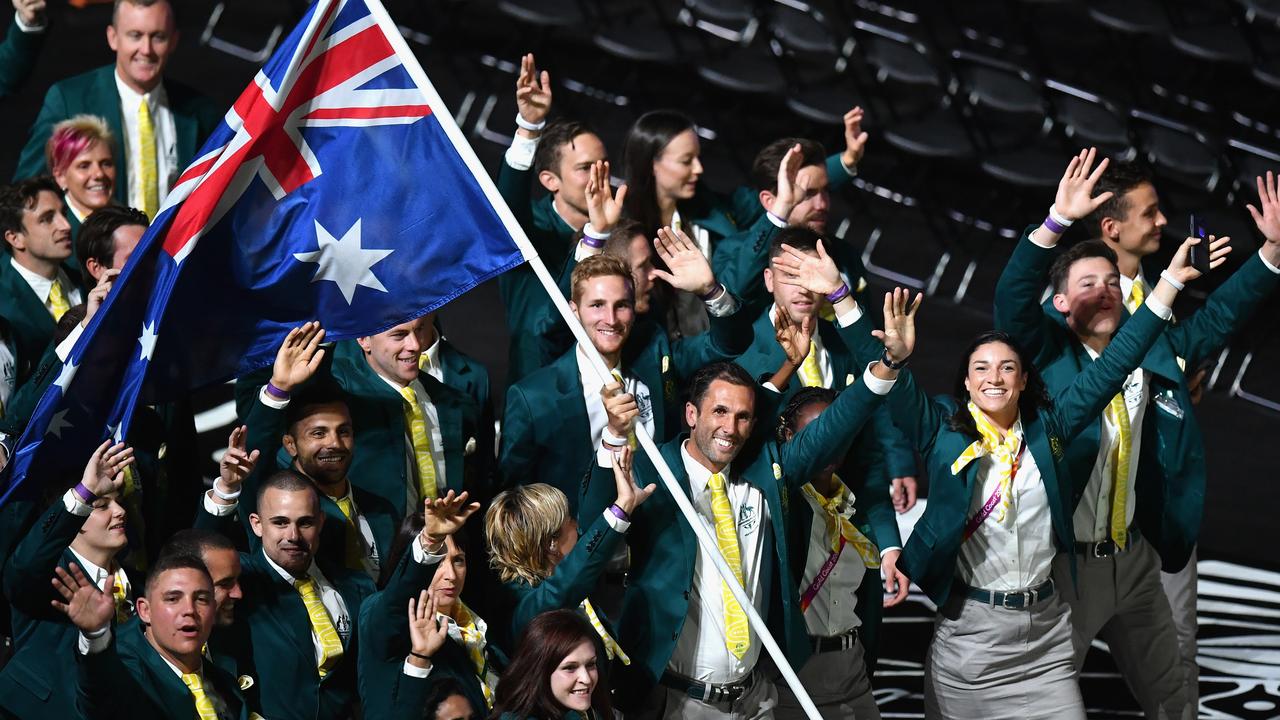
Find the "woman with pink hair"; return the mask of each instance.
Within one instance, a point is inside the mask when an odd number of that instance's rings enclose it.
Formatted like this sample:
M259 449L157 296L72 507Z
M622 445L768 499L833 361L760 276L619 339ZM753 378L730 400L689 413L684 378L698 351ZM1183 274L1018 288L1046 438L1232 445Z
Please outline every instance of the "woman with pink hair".
M112 203L116 172L114 155L115 139L106 121L97 116L85 114L72 117L55 125L46 146L46 162L55 181L65 194L66 214L72 226L73 239L81 224L94 211Z

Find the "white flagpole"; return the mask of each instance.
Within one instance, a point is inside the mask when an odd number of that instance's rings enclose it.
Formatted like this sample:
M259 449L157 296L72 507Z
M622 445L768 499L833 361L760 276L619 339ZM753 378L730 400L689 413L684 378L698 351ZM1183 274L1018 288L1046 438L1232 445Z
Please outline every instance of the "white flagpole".
M379 0L364 0L404 63L410 75L423 90L437 120L468 167L510 234L517 244L602 382L613 382L613 377L563 296L554 280L534 250L531 242L503 199L450 114L439 96ZM703 552L712 562L737 601L747 614L749 621L808 716L812 720L823 720L787 659L721 554L717 545L663 458L656 444L643 425L638 422L635 429L637 439L657 471L663 483L693 531Z

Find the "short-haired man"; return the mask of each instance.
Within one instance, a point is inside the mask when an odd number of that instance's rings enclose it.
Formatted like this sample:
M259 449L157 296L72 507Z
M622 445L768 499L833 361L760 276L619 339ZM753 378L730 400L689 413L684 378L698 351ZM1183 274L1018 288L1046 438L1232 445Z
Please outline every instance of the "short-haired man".
M76 255L95 285L100 282L109 270L116 270L116 275L122 269L149 226L146 216L137 209L118 206L107 206L96 211L86 219L74 241Z
M234 543L223 534L206 529L193 527L180 531L170 538L162 550L160 557L171 555L186 555L198 557L206 567L210 575L214 591L215 611L214 621L215 627L229 627L235 623L235 604L244 597L239 582L241 571L239 555Z
M663 229L657 241L657 252L670 270L657 275L676 288L702 296L713 324L706 333L672 342L659 324L649 321L636 322L631 269L620 258L599 254L584 259L573 269L571 307L616 380L607 386L601 381L584 351L576 347L508 389L499 465L505 485L544 482L560 489L568 498L575 517L580 486L591 469L592 450L611 437L626 444L637 422L642 424L659 443L679 431L677 388L706 363L735 357L748 342L746 318L739 310L737 300L718 284L704 256L683 232ZM607 403L628 404L633 411L625 427L608 429ZM602 399L602 387L610 398Z
M11 95L30 74L47 34L46 0L11 0L15 10L14 19L0 45L0 98Z
M9 257L0 259L0 315L7 320L13 333L17 366L16 381L20 386L34 369L52 337L57 320L71 307L83 301L78 275L67 261L72 255L70 226L63 213L63 202L60 189L49 178L36 178L0 188L0 229Z
M1071 608L1077 666L1098 634L1104 638L1147 717L1176 717L1199 706L1195 688L1179 652L1179 641L1159 570L1180 571L1189 561L1199 532L1207 468L1183 365L1193 369L1218 350L1280 283L1280 207L1274 177L1258 181L1262 211L1253 214L1266 241L1260 251L1209 296L1204 308L1165 330L1093 429L1081 434L1065 448L1066 463L1075 479L1089 478L1074 515L1076 583L1070 582L1070 557L1060 555L1055 573ZM1094 168L1095 151L1091 149L1070 160L1045 223L1027 230L1001 276L995 301L995 321L1033 355L1051 396L1061 390L1102 353L1128 315L1151 289L1137 273L1140 258L1156 250L1163 221L1150 180L1112 182L1111 189L1095 194L1110 167L1105 159ZM1073 246L1055 262L1053 250L1068 225L1093 214L1104 238ZM1041 307L1040 298L1046 279L1052 283L1053 297ZM1131 170L1120 166L1117 177L1135 177Z
M139 208L153 220L177 177L221 118L213 102L190 88L163 78L164 70L179 40L173 5L169 0L115 0L111 23L106 30L106 39L116 58L114 63L56 83L50 88L19 160L15 177L29 177L45 171L44 146L54 125L75 115L88 114L105 118L117 140L113 155L119 160L115 196L119 203Z
M113 719L123 713L141 720L232 718L250 720L260 717L242 693L238 677L205 660L202 650L215 626L216 606L211 575L198 556L171 554L161 558L148 576L142 596L137 599L137 618L113 628L113 603L110 595L88 582L79 568L59 569L54 583L62 600L54 604L80 631L81 644L76 683L77 705L86 720Z

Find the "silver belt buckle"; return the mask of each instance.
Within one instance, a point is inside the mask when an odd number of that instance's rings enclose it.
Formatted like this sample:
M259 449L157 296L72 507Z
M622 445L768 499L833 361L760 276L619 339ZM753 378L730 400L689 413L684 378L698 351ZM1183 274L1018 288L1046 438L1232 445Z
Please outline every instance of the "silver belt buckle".
M1011 609L1015 610L1028 607L1028 602L1031 596L1031 591L1025 591L1006 592L1001 602L1001 606L1006 609ZM1008 604L1011 597L1021 597L1023 600L1023 605L1020 607Z
M1105 540L1094 544L1092 553L1095 558L1102 559L1106 559L1112 557L1114 554L1114 544L1109 548L1106 546L1109 541Z

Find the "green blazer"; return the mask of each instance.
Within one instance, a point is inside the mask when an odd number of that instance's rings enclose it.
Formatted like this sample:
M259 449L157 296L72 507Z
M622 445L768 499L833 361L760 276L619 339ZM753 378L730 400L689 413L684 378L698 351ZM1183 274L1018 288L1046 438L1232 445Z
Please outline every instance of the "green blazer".
M27 33L19 29L16 22L11 21L5 35L4 41L0 41L0 98L13 94L30 74L48 31Z
M78 630L63 614L52 608L50 601L57 597L51 586L55 568L78 564L69 547L88 517L67 512L60 499L49 507L14 550L4 568L4 590L11 603L15 654L0 672L0 708L19 718L35 720L82 717L76 706L76 663ZM129 579L136 589L140 580L131 574Z
M1150 373L1149 408L1143 424L1135 488L1138 500L1134 521L1161 556L1164 570L1174 572L1184 567L1199 536L1207 473L1202 436L1179 357L1191 370L1220 349L1280 283L1280 279L1255 254L1210 296L1201 310L1166 327L1142 359L1140 367ZM1031 227L1017 246L997 285L995 308L996 326L1008 332L1032 355L1051 395L1055 397L1093 362L1067 325L1062 315L1048 302L1041 308L1040 299L1055 252L1036 246L1028 237ZM1080 483L1081 494L1097 460L1102 422L1101 413L1066 447L1066 471Z
M200 720L194 698L181 679L146 639L141 621L135 618L118 627L109 648L97 654L80 656L73 647L72 651L77 657L77 703L86 720ZM239 686L238 678L215 664L206 662L202 668L203 682L206 689L212 688L225 703L231 717L246 720L257 716Z
M548 319L563 325L546 291L529 266L524 264L498 276L499 292L505 307L508 331L510 336L508 378L509 385L551 362L556 357L539 326ZM572 259L576 230L568 225L554 209L551 194L544 195L536 201L532 199L534 171L513 169L504 159L500 166L496 184L501 195L528 236L535 250L549 271L557 276L559 284L568 298L570 267L565 264Z
M274 719L335 720L348 717L356 697L356 659L358 655L358 628L352 628L343 656L322 680L317 673L307 611L299 593L268 564L262 549L241 555L242 572L240 582L244 596L236 608L237 623L245 632L240 668L259 682L263 716ZM317 559L325 576L343 598L353 623L357 623L363 604L375 591L374 583L363 573L348 570Z
M468 394L480 409L478 447L486 450L491 455L495 452L494 425L494 409L491 395L490 376L487 368L477 360L458 349L445 338L441 338L439 356L444 372L444 384ZM484 435L487 429L488 435Z
M930 399L917 385L911 373L903 371L887 399L895 423L924 456L930 484L929 503L904 547L899 566L940 608L948 599L954 582L957 561L973 493L979 489L977 461L968 464L958 476L951 473L951 464L976 438L951 428L948 421L959 407L955 398L940 396ZM1144 306L1116 338L1097 363L1092 364L1069 385L1052 394L1053 405L1021 416L1026 445L1038 468L1047 493L1055 541L1059 550L1070 553L1074 540L1072 521L1075 497L1089 478L1070 475L1064 461L1066 445L1100 414L1165 326L1164 322ZM881 344L870 335L871 322L865 315L842 334L853 343L860 332L857 354L860 358L873 357L883 350Z
M56 325L52 315L11 263L11 255L7 252L0 252L0 315L7 319L12 334L17 373L15 387L21 387L32 374L54 336ZM72 281L76 281L77 275L69 273Z
M638 705L657 683L670 660L687 617L699 547L694 534L646 456L635 460L633 471L638 486L659 482L659 490L633 513L629 537L633 561L618 623L619 641L633 662L614 669L616 699L623 708ZM851 442L882 400L860 383L843 393L812 423L787 443L779 444L766 437L768 423L757 423L758 431L730 466L732 472L763 492L774 525L771 587L765 588L768 625L794 667L804 664L812 650L799 606L799 595L785 523L789 513L790 495L821 469L846 453ZM599 513L613 500L614 481L611 469L595 467L583 492L579 514L584 517ZM680 450L687 435L679 435L661 446L662 457L686 493L690 492Z
M538 482L548 483L564 491L572 511L576 511L581 484L585 482L594 463L595 451L590 435L590 426L574 347L553 362L508 389L499 463L503 474L503 487ZM664 442L682 429L683 398L678 390L697 370L714 361L732 359L748 344L747 323L751 320L740 310L721 318L712 317L709 332L671 342L662 328L651 320L637 320L623 350L622 368L640 379L651 392L655 442Z
M103 117L116 138L114 157L124 159L124 128L114 64L101 67L56 83L49 88L43 104L20 156L14 178L20 179L48 173L44 153L45 145L55 124L76 115L85 113ZM177 167L179 171L191 161L199 147L221 120L222 115L212 101L189 87L173 81L165 81L165 86L177 136ZM119 203L128 205L128 162L118 161L114 196Z

